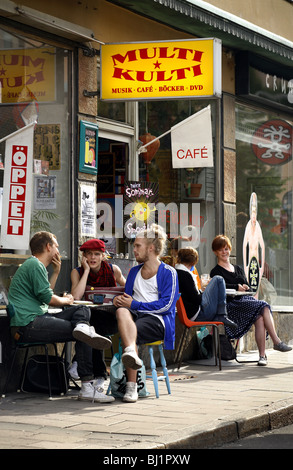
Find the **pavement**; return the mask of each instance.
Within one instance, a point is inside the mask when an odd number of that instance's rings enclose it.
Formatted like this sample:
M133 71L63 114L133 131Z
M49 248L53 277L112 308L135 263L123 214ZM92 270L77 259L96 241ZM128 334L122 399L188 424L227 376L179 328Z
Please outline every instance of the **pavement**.
M156 398L152 381L148 380L147 385L150 395L146 398L141 398L135 403L124 403L120 398L109 404L91 403L77 400L77 390L72 390L65 396L56 396L50 401L46 395L17 393L9 394L0 400L0 449L49 449L108 450L106 458L112 458L119 450L134 456L133 452L143 449L149 453L171 451L173 456L184 449L203 449L216 447L249 435L283 426L293 422L293 351L286 353L277 352L271 349L267 351L268 363L266 367L257 366L256 363L239 363L235 361L222 361L222 371L215 367L212 360L184 362L179 370L174 366L168 366L171 383L171 395L168 394L164 381L159 382L160 397ZM240 360L258 359L255 351L238 356Z

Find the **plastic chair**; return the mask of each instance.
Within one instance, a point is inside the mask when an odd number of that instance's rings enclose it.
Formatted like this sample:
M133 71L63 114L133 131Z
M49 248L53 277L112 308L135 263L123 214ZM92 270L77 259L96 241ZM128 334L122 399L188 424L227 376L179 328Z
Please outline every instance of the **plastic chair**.
M178 362L178 369L180 368L182 360L182 356L189 332L193 327L198 328L204 326L212 326L212 331L215 361L215 367L218 363L217 357L219 360L219 370L223 369L222 368L221 363L220 338L219 331L218 327L224 324L222 322L214 321L203 322L191 321L187 316L184 304L181 295L176 303L177 313L178 317L180 321L185 328L180 340L175 359L175 362Z
M152 378L155 390L156 397L159 398L158 381L165 380L166 386L169 394L171 394L171 390L170 385L168 371L166 366L166 362L163 350L163 341L158 341L156 342L151 343L147 343L144 345L148 346L148 350L150 357L150 364L152 372L152 373L151 377L150 375L145 376L148 378ZM153 346L157 346L159 350L160 356L160 360L164 375L158 377L156 367L156 363L154 359L153 350Z

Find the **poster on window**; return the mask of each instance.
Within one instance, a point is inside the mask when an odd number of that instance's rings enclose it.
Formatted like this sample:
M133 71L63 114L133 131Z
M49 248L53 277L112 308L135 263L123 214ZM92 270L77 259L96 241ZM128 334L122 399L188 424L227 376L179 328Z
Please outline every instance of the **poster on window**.
M35 174L35 187L34 208L37 210L52 209L56 209L56 176L45 177L37 176Z
M96 237L96 185L89 183L80 183L80 210L81 224L80 222L81 237Z
M134 239L139 232L149 227L153 223L155 222L156 213L159 196L159 184L151 182L130 181L126 181L124 185L124 194L123 198L124 212L124 231L126 238Z

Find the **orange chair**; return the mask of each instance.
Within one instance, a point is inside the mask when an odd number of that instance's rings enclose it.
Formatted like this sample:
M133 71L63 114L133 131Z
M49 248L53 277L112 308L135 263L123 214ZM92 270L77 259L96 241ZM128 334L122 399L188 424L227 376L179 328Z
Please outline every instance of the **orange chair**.
M190 329L194 327L197 328L204 326L212 326L212 331L215 360L215 367L218 363L217 358L219 358L219 370L222 370L221 363L220 340L219 330L218 327L223 324L222 322L214 321L203 322L199 321L192 321L188 319L182 298L180 296L176 304L177 314L180 321L185 328L180 341L175 359L176 363L178 360L178 369L180 368L183 351L185 346Z

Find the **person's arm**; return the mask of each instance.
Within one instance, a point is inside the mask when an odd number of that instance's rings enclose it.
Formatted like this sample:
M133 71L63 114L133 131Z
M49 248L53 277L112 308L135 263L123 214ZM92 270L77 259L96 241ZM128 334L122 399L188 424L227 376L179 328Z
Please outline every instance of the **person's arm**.
M61 257L58 253L55 258L53 258L51 263L53 267L53 272L50 278L50 286L52 290L54 290L56 283L58 277L61 269Z
M77 269L73 269L71 273L71 293L75 300L81 300L84 295L86 288L88 277L88 275L90 271L90 267L84 255L82 258L82 263L81 263L84 270L84 271L81 278Z
M125 286L126 280L122 273L121 269L117 265L113 264L112 266L115 279L117 283L121 286Z
M61 307L66 305L70 305L73 303L74 299L72 295L70 294L65 294L63 297L53 294L51 299L49 303L50 306L59 306Z

